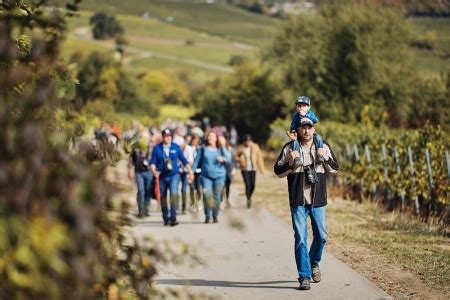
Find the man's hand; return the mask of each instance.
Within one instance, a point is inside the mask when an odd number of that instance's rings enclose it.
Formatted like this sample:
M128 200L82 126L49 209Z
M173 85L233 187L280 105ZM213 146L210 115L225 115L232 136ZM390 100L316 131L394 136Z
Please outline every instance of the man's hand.
M134 177L131 170L128 170L128 177L131 181L132 179L133 181Z
M161 172L157 171L153 171L153 174L155 178L159 178Z
M318 156L319 155L322 155L323 156L325 161L328 161L329 159L329 157L327 153L323 148L319 148L317 151Z
M225 160L223 156L219 156L218 155L217 160L219 163L223 163Z
M300 157L300 153L297 151L291 151L290 154L289 162L289 166L292 167L294 163L295 158Z

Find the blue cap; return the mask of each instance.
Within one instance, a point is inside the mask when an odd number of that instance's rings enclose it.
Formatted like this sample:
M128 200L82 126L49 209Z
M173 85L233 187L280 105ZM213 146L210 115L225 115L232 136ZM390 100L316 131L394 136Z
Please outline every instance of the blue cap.
M304 103L310 106L311 105L310 102L310 98L309 98L306 96L301 96L297 98L296 102L297 103L295 104Z

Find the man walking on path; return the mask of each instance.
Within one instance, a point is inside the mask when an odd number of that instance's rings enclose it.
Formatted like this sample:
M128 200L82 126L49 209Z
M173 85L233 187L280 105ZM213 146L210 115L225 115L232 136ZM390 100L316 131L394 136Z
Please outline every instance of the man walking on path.
M151 164L150 168L155 177L159 177L161 196L161 206L164 225L176 226L178 223L176 217L176 212L177 208L179 191L178 191L180 179L178 162L181 161L182 165L186 166L188 173L188 181L191 182L193 177L192 169L185 157L179 145L172 143L172 132L168 129L164 129L162 132L163 141L154 148L150 162ZM170 212L169 210L167 200L167 193L170 189Z
M323 148L316 151L313 141L313 137L315 130L313 122L307 118L302 118L299 123L297 134L301 146L299 150L294 149L292 140L284 146L274 166L274 171L279 178L287 176L290 207L295 240L295 256L298 273L299 290L309 290L311 278L314 282L320 282L321 276L319 265L324 247L327 241L326 216L325 212L327 203L326 178L326 173L336 173L339 167L336 159L330 147L325 142ZM307 221L308 215L311 219L313 235L313 240L308 254L307 244L308 232ZM316 155L324 156L324 162L320 164L316 162Z
M261 151L258 145L252 141L252 137L249 135L245 135L243 144L239 146L236 155L236 160L241 170L246 189L247 207L251 209L251 198L255 188L256 178L256 168L263 174L265 171L264 162Z

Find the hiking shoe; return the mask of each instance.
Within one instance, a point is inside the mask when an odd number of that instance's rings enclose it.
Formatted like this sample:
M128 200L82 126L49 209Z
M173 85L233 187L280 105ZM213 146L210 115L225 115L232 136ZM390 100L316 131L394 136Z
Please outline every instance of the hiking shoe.
M311 289L310 284L310 279L308 278L301 278L303 279L299 279L300 285L298 289L301 290L309 290Z
M205 220L205 222L203 223L208 224L210 221L210 217L206 217Z
M219 221L218 222L218 217L213 216L213 223L218 223Z
M321 281L321 273L319 267L319 265L318 264L314 264L313 266L312 264L312 280L317 283Z
M179 222L178 223L175 219L174 221L170 221L169 225L172 226L176 226L180 223Z

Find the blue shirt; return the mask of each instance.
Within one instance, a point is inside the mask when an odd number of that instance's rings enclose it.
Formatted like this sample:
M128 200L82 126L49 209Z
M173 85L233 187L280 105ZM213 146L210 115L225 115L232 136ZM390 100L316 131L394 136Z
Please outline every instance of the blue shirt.
M167 177L179 174L179 159L183 165L187 165L188 163L179 145L172 142L170 146L169 156L165 155L163 143L161 143L154 147L151 158L150 163L156 166L157 170L161 172L161 177ZM168 158L172 161L172 170L166 170L165 163L165 158Z
M218 149L203 146L197 150L197 154L194 163L194 169L201 168L201 175L211 179L221 178L221 177L225 178L226 174L226 168L225 164L231 163L231 155L229 151L224 147ZM224 156L224 162L220 164L217 160L218 156Z
M315 115L313 111L309 110L308 111L306 115L302 117L298 112L294 113L291 123L290 128L291 131L295 131L298 127L300 120L304 117L309 118L314 124L318 122L319 120L317 116Z

